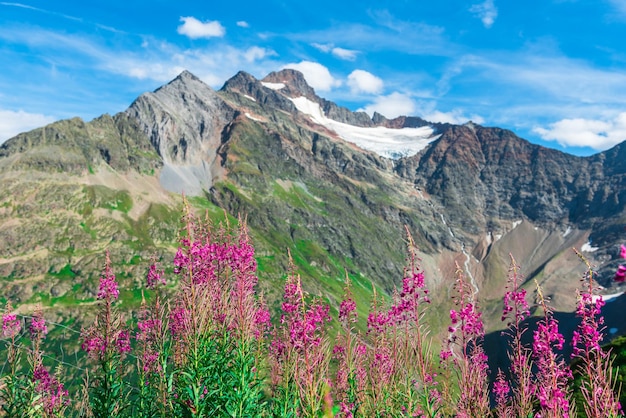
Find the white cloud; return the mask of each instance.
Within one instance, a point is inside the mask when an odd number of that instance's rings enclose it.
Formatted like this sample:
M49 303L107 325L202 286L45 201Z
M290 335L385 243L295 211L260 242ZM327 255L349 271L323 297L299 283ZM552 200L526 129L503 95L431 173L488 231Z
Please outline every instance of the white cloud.
M225 34L225 28L221 25L219 21L210 21L202 22L193 17L181 17L180 21L185 22L177 28L177 32L192 39L218 37L223 37Z
M422 114L420 117L430 122L446 123L455 124L463 124L471 120L475 123L480 124L484 123L484 119L478 115L467 116L463 114L463 111L459 110L454 110L449 112L445 112L434 110L429 113Z
M479 18L480 18L485 28L489 28L493 25L498 14L498 11L494 4L494 0L485 0L484 2L479 4L475 4L470 7L469 11Z
M322 52L326 53L330 53L337 58L344 60L350 61L354 61L359 51L355 50L347 49L339 47L335 47L332 43L324 43L326 44L318 43L311 43L311 47L312 46Z
M625 140L626 140L626 112L622 112L614 118L610 120L584 119L580 118L574 119L563 119L550 125L548 129L540 127L536 127L533 131L538 134L545 140L555 141L564 146L590 147L594 149L601 150L609 148Z
M350 89L353 94L362 93L366 93L377 94L381 92L383 88L383 80L367 71L356 69L348 77L347 83Z
M264 58L270 56L276 55L275 51L260 47L254 46L247 49L243 54L247 62L253 62Z
M355 60L358 53L358 51L336 47L331 50L332 55L340 59L344 60L353 61Z
M366 106L363 110L372 116L375 111L390 119L400 116L414 115L417 107L415 102L411 97L406 94L397 92L394 92L388 95L377 97L374 102Z
M245 21L237 21L236 24L238 27L247 28L249 27L249 23Z
M332 44L328 44L312 43L311 45L315 48L322 52L327 53L331 51L333 47L333 45Z
M46 125L55 121L55 118L42 114L28 113L21 110L17 111L7 110L0 110L0 144L18 134L27 131Z
M299 63L293 63L285 65L283 68L288 68L300 71L304 76L308 84L316 90L319 91L328 91L335 87L341 86L341 81L334 78L330 73L327 67L315 62L307 61L303 61Z

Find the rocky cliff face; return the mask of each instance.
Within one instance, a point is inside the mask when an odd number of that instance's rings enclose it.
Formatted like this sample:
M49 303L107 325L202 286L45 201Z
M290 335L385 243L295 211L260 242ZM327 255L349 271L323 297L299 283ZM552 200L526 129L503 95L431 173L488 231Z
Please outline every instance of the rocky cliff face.
M407 224L420 248L436 304L445 305L457 262L476 286L495 324L510 252L515 256L529 280L537 277L559 310L573 310L576 285L582 269L570 247L597 249L586 253L599 267L601 282L608 287L617 262L615 250L626 222L626 146L622 144L606 152L584 159L534 145L508 131L476 125L431 124L417 117L384 118L351 111L319 97L296 70L282 70L259 80L241 71L216 92L187 71L155 92L142 95L124 112L87 122L70 119L13 138L0 147L0 236L6 243L0 265L4 289L24 300L36 299L39 280L54 278L53 283L66 283L59 275L65 268L90 283L96 253L109 246L128 263L118 267L127 273L128 286L139 286L138 272L147 263L151 250L164 254L173 249L180 200L168 191L187 193L193 204L217 219L223 212L246 215L257 244L264 286L270 297L277 294L286 260L285 249L289 247L310 291L337 299L346 271L359 287L359 295L366 300L374 285L390 294L401 278L404 259L403 227ZM358 135L371 135L375 127L394 129L431 127L435 133L430 144L417 154L393 160L361 149L296 106L298 97L320 106L325 117L360 130ZM41 185L72 204L50 207L51 198ZM35 280L28 293L15 284L15 280ZM38 233L27 226L26 219L34 219ZM65 176L48 176L53 171Z
M164 164L160 179L163 186L170 191L198 194L204 189L210 188L215 177L219 178L220 172L217 150L222 142L224 129L235 117L236 111L222 100L213 90L189 72L184 71L173 81L152 93L144 93L133 103L125 113L130 118L135 120L140 130L149 140L159 154Z

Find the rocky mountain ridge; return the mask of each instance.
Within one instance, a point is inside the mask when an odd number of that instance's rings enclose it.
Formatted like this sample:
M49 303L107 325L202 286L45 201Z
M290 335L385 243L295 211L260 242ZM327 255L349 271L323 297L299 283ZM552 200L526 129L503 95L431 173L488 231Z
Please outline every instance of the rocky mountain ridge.
M259 250L259 262L269 296L279 293L285 249L290 247L310 291L337 300L346 271L359 287L364 300L372 292L372 284L389 295L400 280L404 256L402 236L405 224L413 233L434 291L436 303L445 305L457 262L478 288L488 317L497 318L510 252L523 267L531 290L533 278L538 279L558 309L571 312L582 267L570 247L589 249L585 254L597 264L601 283L608 288L618 261L615 253L626 223L626 144L590 157L577 157L534 145L505 130L474 125L433 124L416 117L387 118L348 110L319 97L297 70L281 70L259 80L241 71L216 92L188 71L154 92L141 95L125 112L87 122L76 119L59 122L19 135L0 146L0 235L4 243L0 251L0 282L5 295L30 303L50 296L52 287L66 284L53 298L69 298L66 273L85 284L76 300L87 300L93 292L98 252L107 247L125 262L120 265L131 289L140 287L142 271L154 251L164 256L175 247L179 201L175 193L184 192L196 207L207 211L212 216L246 214ZM318 105L327 119L360 129L432 129L423 149L413 155L392 159L362 149L296 106L300 97Z

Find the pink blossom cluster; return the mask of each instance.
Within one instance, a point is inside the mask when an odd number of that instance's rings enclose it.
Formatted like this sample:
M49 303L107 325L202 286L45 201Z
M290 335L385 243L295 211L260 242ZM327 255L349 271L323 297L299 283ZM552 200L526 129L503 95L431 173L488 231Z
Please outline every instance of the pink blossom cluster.
M159 270L156 264L152 264L149 269L146 279L146 288L153 290L158 287L166 284L165 278L162 271Z
M115 275L111 274L105 274L100 278L99 289L97 294L97 298L101 300L105 300L104 299L113 301L118 299L119 295L118 283L117 283Z
M102 353L106 350L106 344L104 340L100 335L94 335L85 339L81 345L81 349L89 354L89 355L97 358Z
M45 319L40 313L36 313L32 318L29 328L30 333L33 338L45 336L48 332L48 330Z
M368 314L367 322L368 332L373 332L380 333L384 332L386 326L389 321L389 316L384 312L377 312L375 311Z
M15 314L8 312L2 315L2 327L3 337L8 338L12 338L16 337L19 333L21 329L21 322L17 318Z
M558 323L553 317L551 312L544 304L545 315L543 319L537 323L537 328L533 333L533 353L534 363L537 368L537 377L536 394L542 410L551 412L559 411L564 418L569 418L570 405L568 389L568 383L572 378L572 374L562 358L557 355L554 349L562 350L565 341L563 336L558 329Z
M476 338L484 336L484 328L482 318L481 319L482 313L476 309L473 303L467 302L458 312L454 309L450 310L450 317L453 327L460 322L460 330L466 337ZM451 328L450 331L453 332L454 328Z
M601 355L602 352L600 346L603 336L602 330L605 318L601 316L601 310L605 303L602 296L598 296L594 299L590 293L586 292L580 295L576 313L581 319L578 329L573 332L571 344L573 349L572 353L572 357L579 356L583 350L587 352L596 350Z
M224 242L214 242L204 243L200 241L183 238L174 259L175 273L180 274L184 272L191 274L194 284L203 284L215 279L216 274L227 267L234 272L254 272L256 269L256 261L254 257L254 248L247 240L236 243Z
M349 297L345 299L340 303L339 313L338 317L340 321L347 324L356 322L357 318L356 311L356 302L351 298Z
M330 321L329 305L315 304L305 311L303 315L297 315L288 322L290 339L290 343L294 348L303 350L310 346L318 346L322 339L321 331L323 323Z
M177 339L181 339L185 338L187 332L188 332L190 324L190 312L183 306L178 306L171 310L169 317L169 328L171 333L173 337Z
M143 365L142 369L144 373L160 371L159 354L154 346L156 344L157 336L161 329L162 325L162 321L157 318L146 318L146 319L138 321L137 325L138 331L135 337L142 346L142 352L141 357ZM151 313L144 311L143 314L144 317Z
M530 313L528 304L526 300L526 290L522 288L516 288L518 289L509 290L505 293L504 300L504 305L502 317L501 319L503 322L509 320L507 327L513 323L517 324L524 320Z
M56 416L56 414L66 406L69 405L69 394L62 383L55 377L50 375L48 371L41 365L38 365L33 372L33 381L37 384L36 389L41 396L40 401L48 417L49 416Z

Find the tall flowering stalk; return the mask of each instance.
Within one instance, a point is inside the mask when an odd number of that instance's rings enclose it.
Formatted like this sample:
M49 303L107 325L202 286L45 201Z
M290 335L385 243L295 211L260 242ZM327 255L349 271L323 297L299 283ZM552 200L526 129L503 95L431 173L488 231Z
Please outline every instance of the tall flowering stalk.
M200 220L193 215L185 201L184 228L180 238L181 245L174 259L175 271L180 275L181 285L169 317L169 326L172 336L177 389L176 396L176 412L191 416L202 416L225 413L234 416L255 416L262 405L262 399L259 351L262 346L269 323L269 313L256 294L257 277L254 250L248 234L245 221L240 218L238 230L226 223L215 228L209 220Z
M32 378L31 382L35 396L32 405L39 410L42 418L51 418L64 416L64 412L69 404L69 394L59 379L59 375L51 375L43 363L43 353L41 345L48 331L46 322L40 310L37 310L31 319L29 329L32 347L29 358L31 366L32 374Z
M570 402L571 394L569 384L572 378L572 373L562 357L554 351L563 349L564 339L558 328L558 322L554 319L552 310L549 306L540 286L536 281L538 301L544 312L544 316L537 324L537 328L533 333L533 356L536 369L536 378L537 382L536 391L536 396L539 401L540 417L545 418L569 418L572 414Z
M532 372L532 350L523 344L522 339L527 329L524 321L530 314L526 290L520 287L523 281L520 269L512 255L510 255L510 263L504 300L504 306L501 320L506 323L507 329L502 333L509 338L507 354L510 362L510 386L508 391L504 392L504 375L500 376L502 384L494 385L493 392L496 399L501 403L506 403L510 395L512 415L519 417L527 417L532 414L535 389ZM501 407L500 411L507 411L507 415L497 415L501 417L508 417L508 409Z
M424 274L421 270L415 244L407 228L407 262L404 272L401 291L394 293L392 306L385 313L375 299L368 318L368 333L372 341L369 359L370 406L379 415L402 414L429 417L441 416L441 395L437 387L436 377L429 331L423 320L426 308L430 301Z
M333 349L333 356L337 362L337 370L334 388L336 401L339 402L341 416L351 418L362 410L362 396L365 390L366 380L365 360L366 346L355 333L355 327L358 317L356 309L357 307L350 288L350 279L346 273L344 295L340 304L338 317L341 327L336 343Z
M290 255L290 268L284 290L284 295L281 307L282 313L279 326L274 329L270 350L270 361L272 384L274 399L273 410L277 416L317 416L318 411L322 410L324 397L328 395L328 369L330 360L329 343L327 339L325 325L330 320L329 307L317 300L307 304L299 275L295 273L293 262Z
M399 335L393 351L399 353L397 369L403 379L404 391L401 411L407 414L426 417L437 417L441 415L441 394L437 387L435 367L429 329L423 319L427 308L430 303L429 291L426 285L424 273L421 268L416 245L408 228L405 226L407 250L407 257L401 291L398 296L397 303L393 305L388 313L389 320L394 329L394 335Z
M11 303L7 302L5 312L2 316L2 337L5 341L7 349L7 353L6 364L8 364L9 370L7 374L0 379L0 399L2 402L2 410L9 416L17 416L25 408L29 406L27 397L25 396L28 385L23 376L18 373L21 354L19 339L20 333L22 328L21 321L13 311Z
M367 321L367 334L371 343L369 347L363 346L367 364L367 390L363 402L363 409L371 415L382 415L391 411L387 411L392 408L391 399L391 393L395 390L393 379L395 375L396 365L392 347L394 342L393 335L390 330L388 313L380 304L375 288L374 293Z
M447 341L447 347L442 353L441 358L450 360L458 376L459 397L456 403L457 417L469 417L487 416L489 412L488 367L487 358L482 345L484 334L482 315L477 309L470 283L466 282L463 272L457 263L456 268L456 289L458 294L455 300L458 310L454 309L450 311L451 325L449 329L450 336Z
M166 284L163 273L155 262L150 267L146 280L147 291L154 292L149 306L143 298L138 319L136 337L138 351L137 356L138 394L133 415L139 418L160 416L164 418L172 415L173 411L168 385L168 362L170 358L170 344L167 315L169 305L162 295L161 287Z
M611 417L622 416L621 406L615 393L616 378L613 374L610 359L610 353L603 350L600 346L604 336L604 318L601 314L601 310L605 303L600 295L595 296L594 272L589 262L581 253L574 249L579 258L587 265L587 271L583 279L586 283L586 289L578 292L578 304L576 313L581 321L572 337L572 358L579 360L576 369L582 375L581 392L584 400L583 407L586 416L590 418ZM626 248L622 247L622 252L626 257Z
M116 278L111 268L110 254L107 250L105 258L105 265L100 279L97 297L99 301L98 312L93 324L82 332L83 343L81 347L96 365L94 378L89 391L89 400L92 414L97 418L114 417L123 415L128 406L126 401L127 397L122 377L124 372L123 365L124 357L131 351L130 340L130 332L123 327L121 316L114 305L119 297L119 290Z

